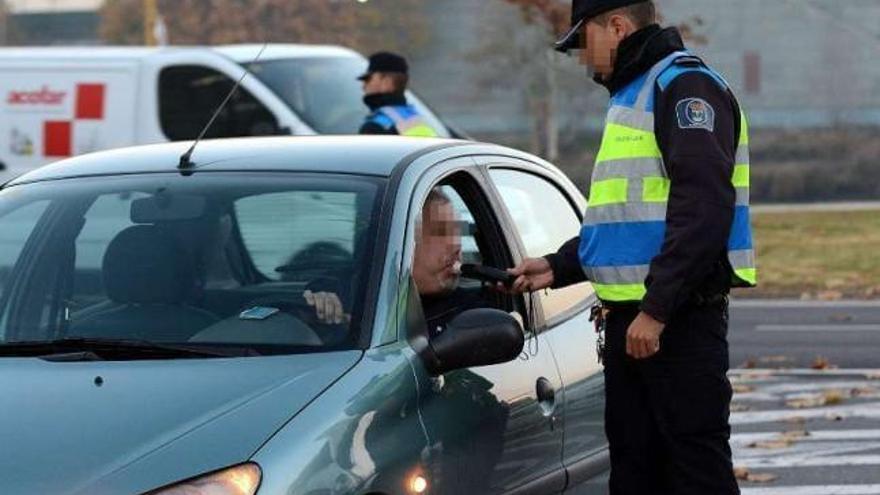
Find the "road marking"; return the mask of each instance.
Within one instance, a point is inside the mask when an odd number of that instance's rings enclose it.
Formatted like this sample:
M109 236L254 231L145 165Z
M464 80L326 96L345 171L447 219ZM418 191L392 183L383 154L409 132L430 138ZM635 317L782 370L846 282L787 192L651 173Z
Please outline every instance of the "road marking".
M880 332L880 324L822 324L818 325L796 324L762 324L754 327L755 331L762 332L863 332Z
M751 378L762 379L773 378L776 382L781 377L787 376L791 377L814 376L843 376L860 378L877 377L880 379L880 369L826 369L822 370L795 368L790 369L754 368L738 368L730 370L729 375L740 378Z
M794 440L797 442L812 442L846 440L880 440L880 429L860 429L856 430L821 430L809 431L808 435ZM736 445L748 445L760 441L764 441L777 439L784 435L780 432L760 432L758 433L736 433L731 436L731 444Z
M831 416L843 419L850 418L880 419L880 402L868 402L870 403L853 404L837 406L813 408L736 412L730 414L730 424L737 425L784 421L796 417L805 419L821 419Z
M741 495L880 495L880 484L865 484L863 485L838 485L804 486L768 487L745 488L741 488Z
M731 299L731 307L736 308L875 308L880 307L880 301L875 300L869 301L852 300L830 301L779 300L739 299Z

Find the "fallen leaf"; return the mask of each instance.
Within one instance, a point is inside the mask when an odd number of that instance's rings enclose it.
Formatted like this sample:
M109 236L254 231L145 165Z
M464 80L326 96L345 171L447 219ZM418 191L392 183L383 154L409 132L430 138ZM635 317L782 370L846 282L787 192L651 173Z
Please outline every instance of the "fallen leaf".
M786 405L791 408L797 409L801 409L819 407L826 405L826 401L824 396L820 394L807 397L804 397L793 399L786 401Z
M808 437L811 434L807 431L803 430L793 430L782 433L782 437L789 440L796 440Z
M736 479L744 481L748 479L749 473L748 469L743 467L734 467L734 474L736 478Z
M880 389L875 388L866 386L852 389L850 393L852 397L875 398L880 397Z
M753 369L757 367L757 363L755 359L750 358L750 359L739 365L739 368L746 369Z
M768 483L776 480L778 477L777 475L769 473L762 473L758 474L749 474L746 480L747 481L755 483Z
M837 366L832 365L828 359L819 355L812 363L811 368L817 370L821 370L836 369Z
M825 405L836 405L842 403L846 397L846 393L843 391L835 389L824 391L822 395L825 403Z
M730 407L730 411L733 412L741 412L748 411L752 408L751 407L747 405L739 403L731 403Z
M734 393L747 393L752 392L754 391L754 387L749 385L741 384L733 384L732 388Z
M769 440L757 441L750 444L746 447L751 448L773 450L786 448L791 446L792 441L785 439L776 439L774 440Z
M807 419L802 416L791 416L786 418L783 421L787 423L796 424L805 424Z
M751 473L747 468L741 467L734 467L734 474L736 479L755 483L767 483L778 479L778 476L770 473Z

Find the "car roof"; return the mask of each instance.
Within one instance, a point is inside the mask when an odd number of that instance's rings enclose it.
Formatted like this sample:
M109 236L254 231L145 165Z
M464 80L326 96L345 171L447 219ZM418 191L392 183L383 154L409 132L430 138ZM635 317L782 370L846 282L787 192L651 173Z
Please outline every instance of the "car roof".
M240 63L252 61L264 46L260 44L240 44L238 45L201 46L146 47L107 46L91 47L28 47L0 48L0 59L31 62L35 59L56 59L66 61L90 61L95 60L108 61L138 60L161 54L182 53L196 51L206 51L213 52ZM260 57L261 61L285 58L330 57L352 57L363 58L360 54L350 49L339 46L323 45L280 44L268 44Z
M471 144L460 140L390 136L290 136L286 137L260 137L202 140L191 157L196 170L223 171L309 171L384 176L390 176L401 161L408 157L434 150ZM181 155L191 146L192 142L176 142L123 148L93 153L62 160L35 170L13 180L10 184L74 177L139 173L176 172Z

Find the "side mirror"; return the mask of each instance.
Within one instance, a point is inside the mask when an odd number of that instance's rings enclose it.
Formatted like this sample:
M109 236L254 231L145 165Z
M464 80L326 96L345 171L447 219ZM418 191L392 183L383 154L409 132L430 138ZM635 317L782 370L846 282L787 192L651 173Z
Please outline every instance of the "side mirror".
M435 376L454 370L478 366L485 366L507 362L516 358L521 354L524 344L524 334L520 323L512 316L504 311L480 308L464 312L453 319L443 332L430 340L422 355L428 368Z

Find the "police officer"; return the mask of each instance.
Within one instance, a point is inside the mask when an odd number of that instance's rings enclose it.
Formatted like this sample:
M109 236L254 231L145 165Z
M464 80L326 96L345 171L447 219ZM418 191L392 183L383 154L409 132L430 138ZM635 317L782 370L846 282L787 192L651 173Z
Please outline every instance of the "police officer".
M728 379L727 295L731 286L755 286L756 272L749 216L749 167L747 123L726 81L686 48L677 29L657 26L653 2L641 0L573 0L572 29L557 44L558 51L580 50L580 59L612 96L604 133L593 171L588 206L580 236L544 258L526 260L513 270L517 292L567 285L590 279L603 306L594 313L605 333L606 433L609 441L612 467L609 492L613 495L739 494L731 463L729 412L731 389Z
M416 108L408 103L405 94L408 83L408 63L401 55L385 52L380 52L370 56L368 71L358 78L363 83L364 101L371 111L360 129L360 134L395 134L418 137L437 137L438 133L418 112Z

